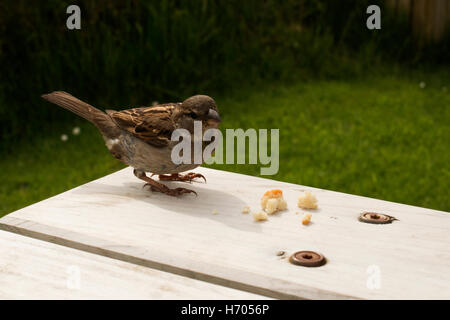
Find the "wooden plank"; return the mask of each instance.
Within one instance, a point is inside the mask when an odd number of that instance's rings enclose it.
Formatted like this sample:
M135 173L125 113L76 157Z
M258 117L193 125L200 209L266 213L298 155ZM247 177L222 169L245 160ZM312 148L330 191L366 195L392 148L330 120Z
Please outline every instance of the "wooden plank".
M414 34L419 37L422 44L431 41L437 41L441 40L447 30L450 18L448 11L449 4L449 0L435 0L431 1L423 0L414 0L412 8L412 21Z
M268 299L264 297L171 274L113 259L46 242L4 231L0 231L0 295L0 299L188 299Z
M449 0L436 0L433 4L433 40L436 41L440 40L444 35L447 30L448 25L450 18L447 11L447 7L449 4Z
M450 1L446 0L388 0L386 3L389 8L394 11L396 15L407 14L411 22L414 35L418 38L419 44L423 45L427 42L432 41L438 42L444 36L446 31L447 31L450 19Z
M411 0L397 0L397 5L400 10L404 10L405 12L409 12L409 11L411 7Z
M188 185L198 192L198 196L169 197L142 189L143 184L134 177L129 167L118 172L15 212L0 219L0 228L95 253L169 272L276 298L349 298L414 299L419 298L450 299L450 216L444 212L247 176L203 168L197 170L208 178L208 184ZM271 217L262 223L253 222L251 215L241 214L242 207L247 204L258 209L260 196L267 190L277 188L283 189L289 210ZM321 252L328 258L327 264L318 268L299 267L276 255L281 250L288 254L305 249ZM320 208L313 213L312 224L306 227L301 225L296 202L298 195L304 190L312 190L318 198ZM389 225L372 225L359 222L356 217L363 211L379 211L400 219ZM211 214L215 208L219 214Z
M401 12L403 12L408 13L410 9L411 5L411 0L387 0L386 3L387 7L394 10L395 13L398 14Z

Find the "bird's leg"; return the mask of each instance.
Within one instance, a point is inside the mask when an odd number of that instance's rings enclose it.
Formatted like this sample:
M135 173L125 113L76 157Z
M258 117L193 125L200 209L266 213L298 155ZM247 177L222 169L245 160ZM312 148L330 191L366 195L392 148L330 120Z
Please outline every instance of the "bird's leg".
M183 188L177 188L171 189L166 186L163 184L156 181L149 177L147 177L144 171L142 171L134 169L133 174L138 178L146 182L148 182L143 186L149 186L151 191L155 192L159 192L172 196L177 196L181 195L185 193L193 193L196 195L198 194L194 191L189 189Z
M193 179L200 178L204 179L204 180L206 184L206 178L201 174L190 172L188 173L183 175L176 173L169 175L159 175L159 180L166 181L180 181L192 183L191 182L196 180Z

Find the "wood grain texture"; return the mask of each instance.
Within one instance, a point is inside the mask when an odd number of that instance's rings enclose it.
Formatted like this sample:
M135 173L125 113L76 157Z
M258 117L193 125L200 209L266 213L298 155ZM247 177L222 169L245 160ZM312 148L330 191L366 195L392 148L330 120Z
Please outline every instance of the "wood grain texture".
M406 14L410 20L414 34L421 44L422 42L432 40L437 42L443 38L449 26L450 20L450 1L446 0L388 0L386 3L388 7L394 10L397 15L402 14Z
M292 298L325 299L335 298L390 299L450 299L450 218L449 213L373 199L203 168L196 170L208 179L208 184L193 184L189 186L198 193L198 197L192 196L174 198L159 194L150 194L133 175L130 167L10 214L0 220L0 228L95 253L169 272L275 298ZM259 210L259 200L264 192L274 188L283 189L289 210L272 216L265 222L255 223L250 215L240 213L245 204ZM286 257L298 250L312 250L322 253L328 260L327 264L318 268L307 268L289 264L288 259L277 256L277 252L286 251ZM320 209L313 211L312 222L308 227L301 224L301 210L296 207L297 198L303 190L311 190L318 198ZM356 219L362 211L375 211L391 215L400 220L388 225L374 225L361 223ZM372 270L379 270L379 288L369 285L376 275ZM186 185L181 183L167 183L173 186Z
M0 294L0 299L260 299L264 297L171 274L113 259L69 248L4 231L0 231Z

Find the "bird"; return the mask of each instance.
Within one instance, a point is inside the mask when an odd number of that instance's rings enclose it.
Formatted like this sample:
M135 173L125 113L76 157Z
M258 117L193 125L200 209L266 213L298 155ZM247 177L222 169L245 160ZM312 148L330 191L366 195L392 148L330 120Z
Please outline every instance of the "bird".
M153 175L158 175L160 181L180 181L191 182L198 178L206 180L203 175L192 172L182 174L180 173L194 169L200 165L199 163L187 163L175 164L171 158L172 149L178 143L171 140L172 132L177 129L187 129L192 136L194 131L194 121L201 121L203 131L210 129L218 129L221 119L214 99L206 95L194 95L181 102L139 107L119 111L109 110L102 111L64 91L56 91L42 95L42 98L72 112L94 124L100 132L110 153L118 160L133 168L133 172L136 177L146 182L144 186L149 186L152 192L159 192L171 196L178 196L190 193L197 195L195 191L185 188L170 188L164 184L153 179ZM145 173L152 173L150 177Z

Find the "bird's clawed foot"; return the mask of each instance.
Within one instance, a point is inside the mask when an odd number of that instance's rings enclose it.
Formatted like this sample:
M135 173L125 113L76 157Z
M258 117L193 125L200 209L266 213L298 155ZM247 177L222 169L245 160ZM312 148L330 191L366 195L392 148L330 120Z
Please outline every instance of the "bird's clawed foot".
M188 173L183 175L176 173L169 175L159 175L159 180L164 181L180 181L192 183L190 182L195 181L196 178L203 178L206 184L206 178L201 174L190 172Z
M165 185L152 179L152 178L146 176L145 172L141 171L135 169L134 172L135 176L142 180L146 181L147 182L143 187L149 186L151 191L155 192L159 192L172 196L179 196L183 194L190 193L194 193L197 197L197 193L195 191L185 188L177 188L171 189Z
M195 191L185 188L180 188L182 187L171 189L166 186L162 184L156 185L150 183L146 183L143 187L149 186L151 191L155 192L159 192L172 196L179 196L186 193L192 193L196 195L197 197L197 193Z

